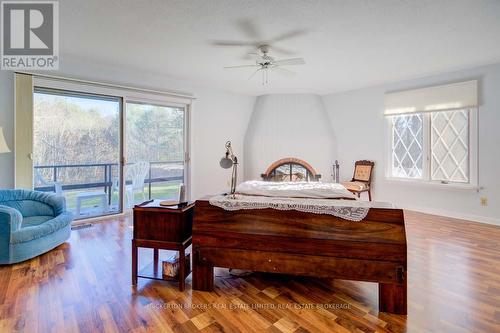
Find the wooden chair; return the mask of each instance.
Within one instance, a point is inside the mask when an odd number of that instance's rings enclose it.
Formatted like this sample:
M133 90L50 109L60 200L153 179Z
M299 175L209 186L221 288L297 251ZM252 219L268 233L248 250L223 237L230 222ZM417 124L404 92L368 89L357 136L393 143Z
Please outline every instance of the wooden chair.
M342 186L343 185L351 192L360 196L362 192L368 192L369 200L370 201L372 200L371 195L371 181L372 173L374 166L374 162L365 160L360 161L356 161L355 164L354 174L352 180L348 182L342 182Z

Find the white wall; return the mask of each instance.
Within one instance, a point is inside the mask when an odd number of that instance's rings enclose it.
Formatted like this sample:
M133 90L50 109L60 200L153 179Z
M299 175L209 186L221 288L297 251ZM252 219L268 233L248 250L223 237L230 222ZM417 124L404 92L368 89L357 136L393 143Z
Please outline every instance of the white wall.
M305 160L322 175L322 181L331 181L331 166L336 154L336 149L334 132L320 96L308 94L277 94L259 96L255 103L254 110L250 119L244 142L246 179L260 179L260 175L265 171L270 164L282 158L293 157Z
M376 161L375 176L373 187L375 200L390 201L402 207L448 216L500 224L500 179L499 175L500 161L500 64L407 81L387 84L379 86L342 93L323 96L325 106L330 116L337 138L341 167L341 177L345 179L352 177L353 162L359 159L370 159ZM461 190L448 188L411 185L385 180L386 157L387 121L383 116L384 92L386 92L479 78L480 84L479 132L479 184L485 188L478 193L474 190ZM480 206L480 199L483 195L488 197L488 207Z
M163 90L173 90L189 92L194 94L196 98L192 107L191 120L191 189L193 199L228 189L227 182L231 174L226 170L220 168L218 162L223 153L226 140L232 140L235 150L243 154L243 140L248 121L253 108L255 97L236 94L194 85L158 74L138 72L128 68L116 68L111 64L92 64L66 56L61 58L61 70L57 72L51 72L46 74L71 77L103 82ZM13 72L0 71L0 124L4 129L7 143L12 151L13 147L14 106ZM14 155L10 154L0 154L0 188L12 188L14 183ZM242 172L244 168L244 161L242 160Z
M374 188L374 199L393 202L399 206L444 215L500 224L500 178L498 172L500 161L500 64L413 80L386 84L374 87L320 97L312 95L269 95L256 98L198 86L157 74L136 72L131 69L115 68L109 64L97 65L65 57L58 75L164 90L179 90L194 93L197 99L194 103L191 122L192 194L194 198L227 189L227 182L230 176L229 171L219 168L218 161L224 151L224 142L229 139L233 141L234 149L241 161L240 172L247 179L257 179L270 163L280 158L290 156L301 158L311 163L323 176L323 180L331 180L330 166L335 158L341 161L341 178L346 179L351 178L354 161L360 159L372 159L376 161ZM408 185L386 181L384 173L386 162L386 119L382 116L384 92L420 87L470 79L479 79L481 104L479 114L479 182L484 188L481 192ZM8 145L13 149L13 72L0 71L0 124L4 129ZM13 187L13 154L0 154L0 188ZM480 206L480 199L483 195L488 197L488 207Z
M227 140L231 140L233 148L239 160L238 170L242 176L245 172L246 162L244 156L244 135L254 103L254 98L209 90L198 90L192 118L192 132L192 191L195 198L224 191L228 191L230 187L228 183L231 177L231 170L223 169L219 166L220 159L225 153L225 144ZM239 177L240 182L243 177Z

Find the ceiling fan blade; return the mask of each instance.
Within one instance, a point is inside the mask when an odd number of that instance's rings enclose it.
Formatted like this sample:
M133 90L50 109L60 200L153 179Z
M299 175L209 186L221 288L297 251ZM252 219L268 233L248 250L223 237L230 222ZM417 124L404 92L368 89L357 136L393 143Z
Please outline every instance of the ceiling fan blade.
M244 65L228 66L224 66L225 69L240 68L258 67L260 67L260 65L254 64L252 65Z
M284 75L290 77L292 77L296 75L296 73L287 69L278 66L274 66L270 68L276 72Z
M247 80L249 80L253 77L254 77L256 73L262 70L262 68L259 68L253 72L248 78Z
M283 65L301 65L305 64L305 60L302 58L290 58L292 59L277 60L273 62L275 63L273 64L282 66Z
M210 41L212 45L219 46L255 46L256 44L255 42L247 41L243 41L225 40L214 40Z
M261 55L255 52L249 52L245 54L241 57L243 61L244 60L255 60L259 58L260 56Z
M237 25L247 36L249 38L254 40L258 40L261 39L261 35L257 27L252 20L248 19L249 18L246 18L238 20Z
M307 30L303 29L296 29L298 30L293 30L286 33L284 33L273 38L268 41L272 42L276 42L281 41L287 39L293 38L304 34L307 33Z

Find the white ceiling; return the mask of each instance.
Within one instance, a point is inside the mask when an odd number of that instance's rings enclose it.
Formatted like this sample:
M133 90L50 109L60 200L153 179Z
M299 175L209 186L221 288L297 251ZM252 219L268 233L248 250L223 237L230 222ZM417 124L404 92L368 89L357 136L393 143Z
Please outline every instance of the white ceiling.
M232 91L255 95L271 93L314 93L323 94L364 87L385 82L412 78L479 65L500 62L500 0L356 0L294 1L260 0L248 1L226 0L141 1L133 0L62 0L60 4L60 42L61 56L84 58L88 61L128 68L138 71L155 72L175 78ZM226 70L222 66L252 63L242 57L252 48L242 47L216 47L209 42L216 39L231 40L250 40L241 27L241 22L251 22L264 40L298 29L305 29L307 33L275 44L296 52L292 56L270 51L275 58L304 57L307 65L291 67L298 74L292 78L273 75L269 85L263 87L258 76L247 81L252 69Z

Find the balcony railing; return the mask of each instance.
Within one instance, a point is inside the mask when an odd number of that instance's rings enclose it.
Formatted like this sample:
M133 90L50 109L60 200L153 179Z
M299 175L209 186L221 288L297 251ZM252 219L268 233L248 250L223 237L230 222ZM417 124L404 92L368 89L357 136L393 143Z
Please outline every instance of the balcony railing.
M62 191L99 188L103 188L108 195L108 199L111 204L111 202L113 187L117 186L118 172L113 173L113 168L118 169L119 165L118 163L96 163L94 164L76 164L54 165L40 165L34 166L35 169L40 170L52 169L52 175L51 179L44 179L45 184L35 185L35 190L49 192L54 191L55 187L53 183L61 183ZM149 170L145 183L148 187L148 195L151 199L151 192L152 184L156 183L180 180L184 179L183 161L153 161L148 163L150 163ZM67 184L60 182L60 178L61 170L75 169L78 168L102 168L102 174L101 178L91 182L83 182ZM181 173L180 175L167 176L163 177L152 177L152 171L154 167L160 165L178 165L182 166ZM125 184L131 184L131 181L126 179ZM125 165L130 165L134 163L129 163Z

